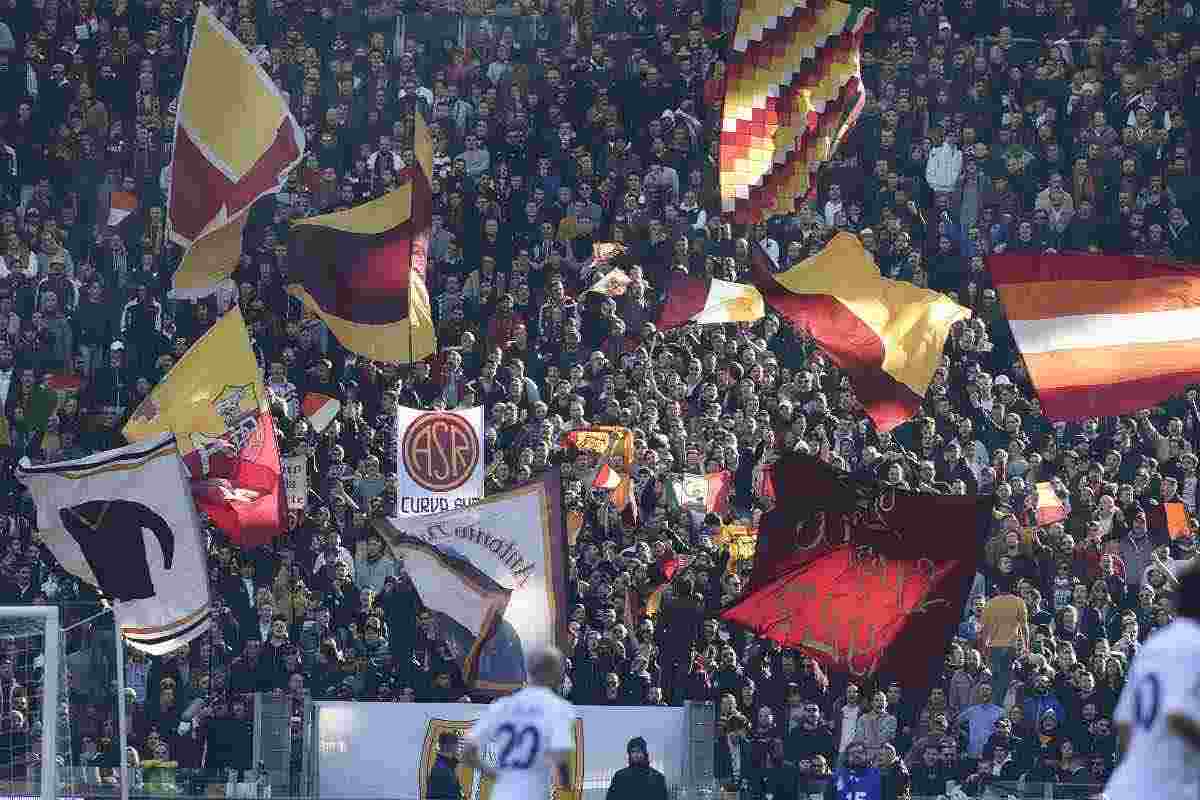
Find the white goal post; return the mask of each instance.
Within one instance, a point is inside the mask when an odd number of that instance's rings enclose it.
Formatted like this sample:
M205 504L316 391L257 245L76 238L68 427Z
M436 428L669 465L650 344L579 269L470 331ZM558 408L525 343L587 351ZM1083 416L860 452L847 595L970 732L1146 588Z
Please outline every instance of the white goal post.
M43 644L40 654L42 675L41 686L41 729L40 762L37 771L40 777L40 800L56 800L59 791L57 755L60 716L61 638L59 607L54 606L0 606L0 635L23 636L40 636ZM7 794L17 794L5 791L6 787L0 786L0 790ZM30 731L34 726L30 720ZM35 787L29 786L31 793Z

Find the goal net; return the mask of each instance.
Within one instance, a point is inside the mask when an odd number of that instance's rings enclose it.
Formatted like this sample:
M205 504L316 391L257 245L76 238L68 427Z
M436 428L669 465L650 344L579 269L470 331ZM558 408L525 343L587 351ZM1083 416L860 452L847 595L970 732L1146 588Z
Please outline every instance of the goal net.
M58 608L53 606L0 606L0 800L35 798L46 800L74 793L60 781L69 773L64 767L72 762L70 724L67 699L65 661L61 658L62 642Z

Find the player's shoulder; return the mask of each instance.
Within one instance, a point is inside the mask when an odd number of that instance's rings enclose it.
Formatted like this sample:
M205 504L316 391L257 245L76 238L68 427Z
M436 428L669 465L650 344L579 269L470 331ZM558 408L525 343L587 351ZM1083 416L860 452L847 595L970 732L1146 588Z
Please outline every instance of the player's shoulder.
M1157 668L1169 669L1194 673L1195 658L1200 658L1200 624L1188 619L1178 619L1150 635L1133 660L1133 666L1142 665L1153 662Z
M1200 651L1200 623L1187 618L1179 618L1151 634L1146 640L1143 650L1159 650L1176 651L1180 648L1195 651Z

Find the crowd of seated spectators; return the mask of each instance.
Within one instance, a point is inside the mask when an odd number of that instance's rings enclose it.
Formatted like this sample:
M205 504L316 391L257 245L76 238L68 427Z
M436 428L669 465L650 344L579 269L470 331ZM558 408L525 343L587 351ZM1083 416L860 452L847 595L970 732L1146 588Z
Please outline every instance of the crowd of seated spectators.
M1194 125L1200 123L1200 20L1192 3L1166 0L916 0L886 4L863 47L867 107L834 161L821 171L815 201L764 224L736 227L721 218L716 173L720 97L735 4L684 0L477 2L370 6L358 0L221 0L212 6L288 94L309 148L281 194L253 208L237 273L201 302L167 298L180 251L165 234L164 207L178 92L194 20L193 0L3 0L0 4L0 434L4 474L0 603L62 603L80 620L99 599L58 567L37 539L32 506L10 472L20 457L51 462L121 445L120 426L180 356L234 303L241 305L273 399L284 455L305 455L312 498L272 546L242 552L209 527L216 623L208 634L166 658L130 654L126 667L130 744L141 758L214 768L243 765L252 691L303 697L419 702L471 700L455 651L368 520L395 507L395 407L486 407L487 492L502 492L562 464L566 504L585 520L569 560L569 698L578 704L637 705L713 701L718 711L717 780L726 786L766 780L777 768L824 776L854 749L897 776L889 791L939 795L950 777L974 793L999 780L1100 784L1115 764L1113 711L1130 660L1150 633L1170 622L1173 575L1196 552L1194 534L1173 539L1147 523L1156 504L1179 499L1195 513L1200 418L1195 391L1130 417L1054 425L1043 418L984 265L988 253L1127 252L1186 264L1200 259L1192 215L1197 194ZM711 543L722 522L755 520L772 502L759 494L762 465L783 452L802 451L912 490L994 496L994 536L941 677L927 701L881 675L849 680L800 655L718 623L716 611L743 590L749 566ZM657 330L655 322L671 272L746 281L753 241L788 269L820 249L838 229L857 233L887 276L942 290L976 312L955 328L920 416L888 435L877 433L837 369L806 335L772 313L755 325ZM429 120L436 156L430 278L440 351L415 367L370 362L347 351L287 293L289 219L351 206L395 187L412 161L413 113ZM641 521L629 529L583 481L590 465L560 447L561 433L591 424L622 424L635 432ZM36 741L38 666L11 641L0 655L0 736L18 757ZM72 685L72 746L94 764L117 762L112 686ZM726 519L671 512L660 486L667 472L732 472L732 508ZM1030 627L1012 659L1001 658L983 614L994 597L1016 595ZM591 293L594 243L623 242L633 283L622 297ZM300 414L299 401L310 390L339 397L341 416L318 436ZM628 616L676 555L689 556L653 618ZM1036 526L1033 486L1051 480L1070 508L1064 522ZM112 190L136 193L139 210L119 227L108 226ZM28 758L12 757L5 776L23 776ZM100 641L104 622L72 633Z

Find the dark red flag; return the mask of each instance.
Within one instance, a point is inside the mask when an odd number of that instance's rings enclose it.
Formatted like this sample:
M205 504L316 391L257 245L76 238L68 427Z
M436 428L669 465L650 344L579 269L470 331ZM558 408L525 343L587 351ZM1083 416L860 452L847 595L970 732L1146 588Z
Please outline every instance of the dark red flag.
M878 673L901 683L911 697L923 697L941 665L950 640L955 635L988 535L992 504L989 497L916 494L841 473L808 456L789 456L776 463L774 477L780 491L778 504L761 522L754 570L748 592L724 610L721 618L753 630L757 634L811 655L827 667L860 676Z

